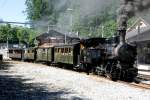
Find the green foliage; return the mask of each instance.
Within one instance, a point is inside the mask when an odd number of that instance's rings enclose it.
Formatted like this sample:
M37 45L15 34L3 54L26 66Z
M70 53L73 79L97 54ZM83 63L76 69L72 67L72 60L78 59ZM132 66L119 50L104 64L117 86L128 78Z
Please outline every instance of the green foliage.
M18 38L20 43L24 43L28 46L33 45L34 44L34 40L37 35L35 31L31 29L22 27L17 27L17 38Z
M48 24L56 24L57 22L58 17L60 13L60 12L65 11L65 10L67 6L65 4L63 7L59 8L59 10L54 6L56 5L62 0L26 0L25 5L26 3L27 9L26 7L26 12L28 16L27 18L31 21L39 21L45 19L50 23Z
M63 22L60 24L63 26L64 30L70 31L71 30L75 32L79 32L80 35L86 37L91 37L102 36L102 33L104 37L109 37L115 33L116 31L116 15L117 5L119 0L112 0L112 1L109 6L102 5L100 5L105 7L96 7L94 8L99 8L96 12L92 12L91 14L84 16L82 11L81 12L79 11L84 9L82 9L82 4L79 3L83 2L83 3L87 1L82 0L26 0L26 5L27 7L26 12L28 16L28 18L31 22L42 21L43 21L44 18L44 22L45 28L43 28L44 30L48 27L47 23L53 25L57 25L59 21ZM68 30L67 23L69 19L67 17L67 21L66 23L66 19L60 19L61 16L59 15L63 14L66 15L67 8L72 8L73 10L71 13L73 17L72 20L73 25L74 26L70 27L70 25ZM44 23L40 23L40 25L42 24ZM87 13L89 9L90 10L89 8L87 11ZM73 29L70 29L71 27ZM65 17L64 15L63 17Z
M93 16L91 17L87 17L81 22L77 22L74 26L74 31L78 31L80 34L80 35L84 36L93 37L98 37L96 36L103 37L101 36L105 37L109 37L113 35L115 32L116 34L116 26L117 28L116 19L116 15L109 12L109 11L113 12L110 9L112 8L107 9L109 8L107 8L98 15Z
M33 43L33 41L36 36L36 32L31 29L23 27L19 27L15 26L14 27L8 24L6 25L0 25L0 41L2 42L6 42L8 40L10 42L20 41L18 42L20 43L24 43L28 45L32 45Z
M104 27L103 31L104 33L103 32L104 36L105 37L110 37L116 33L117 25L115 20L109 20L104 23Z
M5 42L3 41L7 41L7 39L12 39L13 38L12 34L9 33L14 30L11 29L11 27L8 23L7 25L1 25L0 28L0 41Z

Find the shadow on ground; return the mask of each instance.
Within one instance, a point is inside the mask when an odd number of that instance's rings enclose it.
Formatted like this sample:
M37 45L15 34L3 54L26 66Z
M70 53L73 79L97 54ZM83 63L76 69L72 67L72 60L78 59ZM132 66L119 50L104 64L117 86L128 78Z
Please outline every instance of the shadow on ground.
M14 76L6 74L3 73L3 74L0 73L0 100L63 100L61 99L65 100L61 97L64 95L69 94L71 93L66 90L58 90L60 91L56 90L52 89L53 90L47 90L43 85L36 83L27 83L25 82L32 80L30 79L23 79L23 77L22 76L14 75ZM10 65L12 64L8 62L3 62L2 64L1 62L0 68L0 72L4 72L2 71L4 70L8 73L10 73L5 70L9 70L10 67L14 67ZM82 98L74 97L70 99L74 100L82 100Z
M5 61L6 62L2 61L4 62L0 61L0 70L8 70L11 66L12 68L12 66L11 62Z

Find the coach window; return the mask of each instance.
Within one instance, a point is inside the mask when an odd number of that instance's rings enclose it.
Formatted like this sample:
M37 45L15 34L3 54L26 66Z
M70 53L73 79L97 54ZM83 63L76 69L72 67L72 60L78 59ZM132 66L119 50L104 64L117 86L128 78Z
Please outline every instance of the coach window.
M65 53L68 53L68 48L65 48Z
M59 48L56 48L57 51L55 52L59 53L59 51L60 53Z
M61 48L58 48L58 53L61 53Z
M56 47L54 50L56 53L58 52Z
M9 50L9 53L13 53L13 50Z
M72 55L73 51L73 48L70 48L70 52Z
M57 51L55 52L59 53L59 48L56 48Z
M15 53L20 53L19 50L15 50Z
M65 52L64 51L64 48L61 48L61 53Z
M34 50L32 50L32 53L34 53Z
M45 49L43 49L43 52L45 52Z
M71 53L71 48L68 48L68 53Z
M56 48L56 52L59 53L59 48Z

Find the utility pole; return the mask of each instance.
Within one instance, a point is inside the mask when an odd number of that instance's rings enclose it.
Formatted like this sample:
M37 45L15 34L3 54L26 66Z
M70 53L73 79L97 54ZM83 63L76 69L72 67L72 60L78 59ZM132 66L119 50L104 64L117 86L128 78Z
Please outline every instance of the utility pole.
M47 33L49 33L50 29L50 25L48 25L48 28Z
M138 26L137 26L137 41L136 41L136 45L138 45L137 43L138 43L138 41L140 38L139 35L140 35L140 24L138 24ZM138 54L137 54L137 65L139 63L139 60L140 60ZM137 48L138 49L138 48ZM137 50L138 51L138 50ZM137 52L138 53L138 52Z
M8 52L9 48L8 39L8 35L7 38L7 52L6 56L8 59L9 55L8 57L9 50Z
M69 8L66 10L70 12L70 20L71 32L72 30L72 26L73 22L71 21L73 21L73 17L72 13L73 9Z
M70 14L70 25L71 29L70 32L72 35L72 22L73 24L72 20L73 22L72 18L73 20L72 16L73 18L72 13L73 9L69 8L67 8L67 12L68 10ZM66 45L67 40L67 36L66 35L67 35L65 31L65 43Z
M102 24L102 31L101 36L103 39L104 35L104 26Z
M27 25L27 24L31 25L33 23L27 22L18 22L8 21L4 21L0 20L0 23L13 24L22 24Z
M67 41L66 40L66 31L65 34L65 45Z

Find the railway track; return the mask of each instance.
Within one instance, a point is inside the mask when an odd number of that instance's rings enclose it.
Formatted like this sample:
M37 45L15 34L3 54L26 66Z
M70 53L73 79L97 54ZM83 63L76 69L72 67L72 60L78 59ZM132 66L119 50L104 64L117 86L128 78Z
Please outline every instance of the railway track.
M136 84L138 83L131 83L130 85L134 87L145 89L149 89L150 91L150 84L144 83L140 82L142 83Z
M146 89L150 90L150 75L140 74L139 73L137 77L138 81L139 82L127 82L119 80L117 82L127 85L133 87L137 88ZM91 76L89 77L100 82L104 79L112 81L110 78L96 75L91 73L89 76ZM82 74L86 74L86 72L79 72ZM73 71L75 70L71 70L69 71ZM74 71L77 72L79 71ZM146 82L148 83L145 83Z
M139 83L131 82L127 82L119 80L117 82L121 83L122 84L126 84L124 85L130 86L135 88L146 89L150 90L150 81L149 79L149 83L144 83L143 80L139 79ZM98 76L93 74L89 76L91 77L89 78L91 78L100 82L104 79L106 80L113 81L109 78L104 77L102 76ZM84 74L86 73L81 73Z
M150 81L150 75L141 74L140 73L137 77L142 80L146 81Z
M133 83L127 82L126 82L118 80L117 82L127 85L132 87L144 89L149 89L150 91L150 76L148 75L142 74L138 74L137 79L138 77L139 83L131 82ZM104 79L112 81L111 80L111 79L101 76L100 76L93 74L88 75L91 76L89 77L100 82ZM73 70L68 70L70 71L77 72L78 74L78 72ZM51 67L59 68L60 67L52 66ZM87 74L84 72L80 72L82 74ZM149 83L145 83L145 81L149 81ZM18 62L15 62L16 65ZM67 70L65 68L62 69ZM9 61L8 63L10 63Z
M149 73L149 71L142 71L142 72L140 71L141 73L138 73L138 75L136 79L138 80L136 82L132 82L133 83L123 82L121 81L123 83L127 84L128 85L132 86L132 87L136 87L136 88L149 89L150 90L150 75L149 74L144 74L146 72L146 73ZM144 73L143 72L144 72Z
M138 80L140 80L140 83L139 84L133 83L131 84L137 87L145 88L146 89L150 89L150 75L146 74L139 73L137 77ZM147 72L147 71L146 70L146 72ZM148 73L149 73L149 72L148 71Z
M150 76L146 75L140 75L142 74L138 75L138 78L139 82L127 82L118 80L117 82L119 82L119 83L127 85L135 88L146 89L150 90L150 79L149 78ZM98 78L100 78L112 81L111 79L101 76L93 75L91 75L91 78L98 80L100 79ZM147 83L144 82L147 81Z

